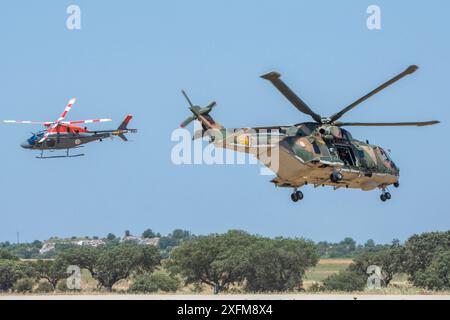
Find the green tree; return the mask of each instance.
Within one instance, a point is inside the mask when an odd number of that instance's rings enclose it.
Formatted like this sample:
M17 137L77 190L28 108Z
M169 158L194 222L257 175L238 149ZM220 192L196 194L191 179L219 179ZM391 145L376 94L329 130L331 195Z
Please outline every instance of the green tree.
M110 233L109 232L106 238L108 241L112 241L116 239L116 236L114 234Z
M171 238L181 241L181 240L185 240L191 238L191 235L189 231L180 229L175 229L171 234Z
M415 282L418 286L433 290L450 290L450 248L449 250L441 252L434 257L430 264L425 270L417 272Z
M349 266L349 270L359 274L367 278L367 270L370 265L378 265L381 269L383 280L383 285L388 286L395 274L402 272L402 265L403 249L398 240L394 240L391 246L378 251L364 251L355 257L353 263Z
M7 291L13 287L14 283L18 280L22 278L30 277L30 278L35 276L34 270L30 266L30 265L24 262L11 260L0 260L0 291Z
M92 275L94 272L98 254L98 252L101 247L96 248L88 246L79 246L72 248L61 253L58 258L66 269L70 265L75 265L81 268L88 269Z
M316 247L311 241L306 241L302 239L289 239L281 238L273 239L263 238L256 241L247 249L248 261L246 275L246 289L253 292L270 291L276 291L278 292L297 289L298 290L302 288L302 279L307 268L317 265L319 257Z
M154 238L156 236L154 232L150 229L146 229L142 234L142 238Z
M59 280L67 278L69 275L66 273L67 269L67 265L63 259L58 257L56 260L39 260L32 265L36 273L36 276L40 279L46 279L55 290L56 286Z
M207 236L203 236L183 242L177 247L172 250L170 259L168 263L169 268L172 272L181 274L185 279L186 284L206 284L213 287L215 294L225 290L232 284L241 282L244 280L248 263L248 248L255 239L244 231L230 231L225 234L220 235L214 234Z
M402 266L405 272L409 275L409 279L417 286L421 286L423 282L419 278L431 264L433 260L443 252L448 251L450 247L450 230L445 232L435 232L425 233L418 235L414 235L407 240L404 245L404 250L402 254L403 265Z
M66 266L72 264L89 270L93 278L97 280L100 285L107 290L111 291L114 284L123 279L127 278L134 273L138 274L144 272L152 272L156 266L160 264L160 257L158 249L153 246L147 246L128 243L115 246L101 246L96 248L90 247L81 247L64 253L61 257Z
M152 272L160 262L159 252L155 246L142 246L125 244L119 246L106 248L101 250L100 251L96 261L93 276L103 287L110 291L115 283L130 276L134 272Z

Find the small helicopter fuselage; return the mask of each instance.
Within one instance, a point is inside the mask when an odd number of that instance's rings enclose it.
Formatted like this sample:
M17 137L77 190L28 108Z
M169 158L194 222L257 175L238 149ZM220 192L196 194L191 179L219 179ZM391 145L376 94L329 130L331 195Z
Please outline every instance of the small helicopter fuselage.
M37 124L44 125L47 129L33 134L33 135L21 144L22 149L37 150L41 151L40 159L54 158L75 157L84 156L84 154L69 156L69 149L78 148L84 144L96 141L101 141L106 138L116 136L120 137L123 141L129 141L124 134L131 133L136 133L138 129L128 129L128 124L133 117L128 114L117 129L109 130L90 131L85 127L80 127L79 124L97 123L113 121L110 119L98 119L84 120L66 121L64 120L76 101L73 97L69 101L60 117L55 121L4 120L5 123L32 124ZM52 151L66 149L66 156L60 156L44 157L43 154L46 149Z
M92 132L87 130L86 128L70 125L62 125L57 127L45 141L40 142L46 131L41 131L33 135L21 144L21 147L25 149L38 150L56 150L76 148L84 144L95 141L98 141L112 136L115 131L96 131Z

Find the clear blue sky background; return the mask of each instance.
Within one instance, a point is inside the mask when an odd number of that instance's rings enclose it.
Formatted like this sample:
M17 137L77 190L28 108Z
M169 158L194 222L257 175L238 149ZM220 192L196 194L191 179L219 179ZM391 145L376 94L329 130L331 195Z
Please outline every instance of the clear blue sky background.
M116 122L97 126L103 128L115 127L128 112L136 116L133 125L141 131L128 144L117 140L87 145L84 158L42 161L34 159L34 152L20 149L19 144L40 127L21 125L0 125L2 147L0 189L1 200L0 241L15 241L17 230L24 241L56 236L121 234L126 228L137 234L146 228L165 233L179 227L203 234L236 228L268 236L296 236L319 240L337 241L349 235L361 243L371 237L378 242L388 242L394 238L404 240L414 233L450 229L450 213L448 208L450 152L448 146L450 49L448 16L450 5L448 1L297 1L46 1L2 1L0 9L0 119L52 120L57 118L71 97L79 98L69 119L89 119L95 117L112 117ZM184 87L196 103L203 104L216 99L215 118L226 126L233 127L295 123L309 119L294 108L268 83L258 76L273 69L281 72L286 82L318 113L330 115L410 65L419 64L419 70L365 103L342 119L353 121L377 121L442 120L439 126L419 128L355 128L351 131L356 138L366 139L392 150L392 156L401 169L401 188L393 190L393 199L385 204L379 200L379 192L304 188L305 200L294 205L289 198L291 190L274 188L269 177L259 175L259 166L175 166L170 161L171 133L188 114L187 105L179 91ZM66 7L77 3L82 9L82 31L66 30ZM380 5L382 12L382 31L369 31L366 27L366 9L371 4Z

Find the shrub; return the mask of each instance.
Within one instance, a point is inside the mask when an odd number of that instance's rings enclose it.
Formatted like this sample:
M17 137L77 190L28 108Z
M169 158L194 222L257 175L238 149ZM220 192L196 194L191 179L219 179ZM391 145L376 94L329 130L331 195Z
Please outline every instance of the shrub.
M15 283L13 287L13 291L21 293L31 292L34 284L33 280L29 278L22 278L18 280Z
M307 291L310 292L319 292L324 290L323 286L321 286L318 282L314 282L308 289Z
M3 249L0 249L0 259L7 260L19 260L18 258L9 252Z
M34 291L38 293L46 293L53 292L54 290L53 286L47 281L42 281L41 283L40 281L37 287Z
M367 277L359 273L347 270L345 270L330 276L324 280L323 285L323 289L330 291L361 291L365 288L367 281Z
M63 280L60 280L57 284L56 288L58 291L65 292L69 290L67 286L67 284L66 279L61 279Z
M179 287L179 283L178 279L162 273L155 273L151 274L147 272L136 277L133 282L129 289L130 292L139 293L151 293L159 291L171 292L175 292Z

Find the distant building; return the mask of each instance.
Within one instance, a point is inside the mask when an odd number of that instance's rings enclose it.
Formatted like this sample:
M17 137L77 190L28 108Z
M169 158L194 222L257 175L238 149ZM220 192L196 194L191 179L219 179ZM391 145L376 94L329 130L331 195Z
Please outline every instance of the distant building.
M129 241L135 243L139 245L152 245L157 246L159 242L160 238L159 237L147 238L137 237L139 236L128 235L130 236L126 236L121 239L120 242L125 242Z
M97 247L105 244L105 241L104 241L100 239L95 239L93 240L80 240L72 243L76 244L80 246L86 246Z
M52 240L44 242L40 250L39 251L40 254L42 254L55 250L56 243L57 244L71 244L81 246L86 246L97 247L105 244L105 241L104 241L100 239L84 239L80 240Z
M47 252L51 251L55 249L55 243L53 242L44 242L40 250L39 251L40 254L43 254Z

